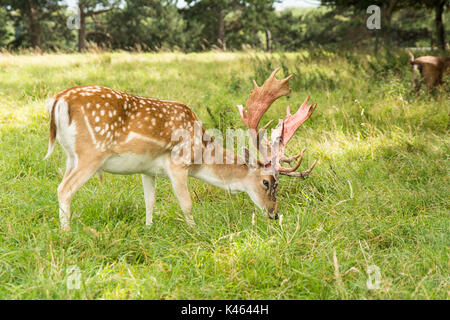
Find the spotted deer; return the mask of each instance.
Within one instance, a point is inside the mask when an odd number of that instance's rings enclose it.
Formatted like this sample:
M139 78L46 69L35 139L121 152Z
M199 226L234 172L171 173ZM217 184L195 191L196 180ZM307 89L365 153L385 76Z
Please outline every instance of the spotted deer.
M66 170L58 189L60 227L65 231L70 230L70 203L76 191L95 173L107 172L117 174L141 174L144 191L147 225L152 224L152 214L155 201L155 176L162 176L170 179L175 194L188 223L195 224L191 212L192 205L187 185L188 176L193 177L233 192L246 192L257 206L265 212L269 218L277 219L277 195L279 175L283 175L305 178L312 170L316 162L305 172L296 172L300 165L304 150L292 157L284 157L284 148L300 125L310 117L317 104L307 105L309 96L294 115L289 114L289 106L285 119L280 119L276 128L272 130L270 142L264 134L267 125L258 130L259 121L275 100L292 92L288 83L290 76L282 80L276 79L277 68L260 88L254 81L254 89L247 100L246 109L242 106L237 107L244 123L252 132L251 137L262 157L255 162L247 148L243 157L237 155L221 146L204 131L203 127L199 127L200 136L195 132L198 120L192 109L181 103L138 96L100 86L81 86L68 89L56 94L49 102L50 126L49 145L46 159L53 152L56 138L66 153ZM191 156L187 151L183 162L175 161L173 153L181 145L173 136L177 130L185 130L193 142L186 150L194 150ZM204 161L194 161L196 147L201 149ZM284 168L280 163L290 163L297 160L296 166ZM206 156L206 150L213 145L215 149ZM212 157L217 160L217 155L225 161L209 161Z

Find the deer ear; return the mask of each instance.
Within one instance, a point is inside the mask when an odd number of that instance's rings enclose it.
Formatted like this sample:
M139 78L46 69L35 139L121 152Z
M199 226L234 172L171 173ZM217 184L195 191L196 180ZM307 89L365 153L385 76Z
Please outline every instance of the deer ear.
M250 151L247 147L243 147L243 160L245 165L252 168L257 167L257 163L260 162L255 158L253 157Z
M243 147L244 159L244 163L248 166L250 166L250 161L251 163L250 159L251 157L249 149L245 147Z

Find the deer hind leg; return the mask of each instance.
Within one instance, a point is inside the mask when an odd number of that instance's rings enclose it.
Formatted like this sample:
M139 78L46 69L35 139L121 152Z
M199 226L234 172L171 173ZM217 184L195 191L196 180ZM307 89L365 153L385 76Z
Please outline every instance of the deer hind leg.
M438 84L439 80L439 70L435 66L427 64L423 64L422 67L422 75L423 77L428 90L430 90L434 88Z
M187 179L188 177L187 170L182 168L171 168L169 172L169 177L171 180L173 189L176 196L179 202L186 219L186 222L190 225L195 225L191 211L192 209L192 204L187 184Z
M79 161L76 167L72 169L63 179L61 183L58 188L59 211L59 215L61 227L62 231L70 231L70 204L72 199L74 195L81 186L96 172L103 162L101 158L95 159L84 159L84 161Z
M412 67L412 74L413 84L413 88L415 91L419 91L420 89L421 83L421 79L420 79L422 76L420 69L419 70L419 65L415 64L413 64Z
M63 178L63 180L67 178L70 174L76 165L77 160L76 156L71 154L70 152L66 152L66 169Z
M152 224L152 217L153 209L155 202L155 187L156 185L154 176L142 175L142 179L144 190L144 194L146 210L146 225L148 226Z

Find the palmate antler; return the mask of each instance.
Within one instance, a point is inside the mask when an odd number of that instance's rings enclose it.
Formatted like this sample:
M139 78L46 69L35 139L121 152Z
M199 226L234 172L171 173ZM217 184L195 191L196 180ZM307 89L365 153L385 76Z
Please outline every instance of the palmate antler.
M246 104L247 108L246 111L242 105L238 106L240 115L243 121L250 130L253 141L257 149L261 154L264 161L268 161L268 151L269 149L268 142L264 137L265 130L266 130L273 120L269 121L265 126L258 131L258 126L262 117L276 99L290 93L291 89L289 88L288 81L292 76L287 77L286 79L280 80L276 79L275 76L279 69L278 67L264 83L261 87L258 86L255 80L253 80L254 88L249 97Z
M308 170L301 172L295 172L300 166L305 149L295 156L289 157L284 157L284 149L296 131L312 114L317 104L308 105L309 95L298 110L293 116L290 113L289 105L287 108L287 114L284 119L280 119L276 128L272 130L270 143L265 137L265 131L272 121L272 120L258 131L258 126L261 119L264 114L270 107L274 101L283 96L289 94L291 90L288 83L292 75L282 80L276 79L275 75L281 68L277 68L264 83L260 88L254 80L254 89L251 93L247 103L246 111L242 105L238 106L239 112L243 121L251 131L251 135L254 143L261 156L263 162L280 174L299 177L306 177L313 169L318 160L315 161ZM281 163L290 163L297 160L295 167L283 167Z

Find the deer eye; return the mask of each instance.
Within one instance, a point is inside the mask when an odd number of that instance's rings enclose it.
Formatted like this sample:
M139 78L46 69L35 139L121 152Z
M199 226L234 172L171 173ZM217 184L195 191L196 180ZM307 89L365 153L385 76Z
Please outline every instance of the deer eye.
M267 190L269 187L269 181L265 179L264 178L263 183Z

